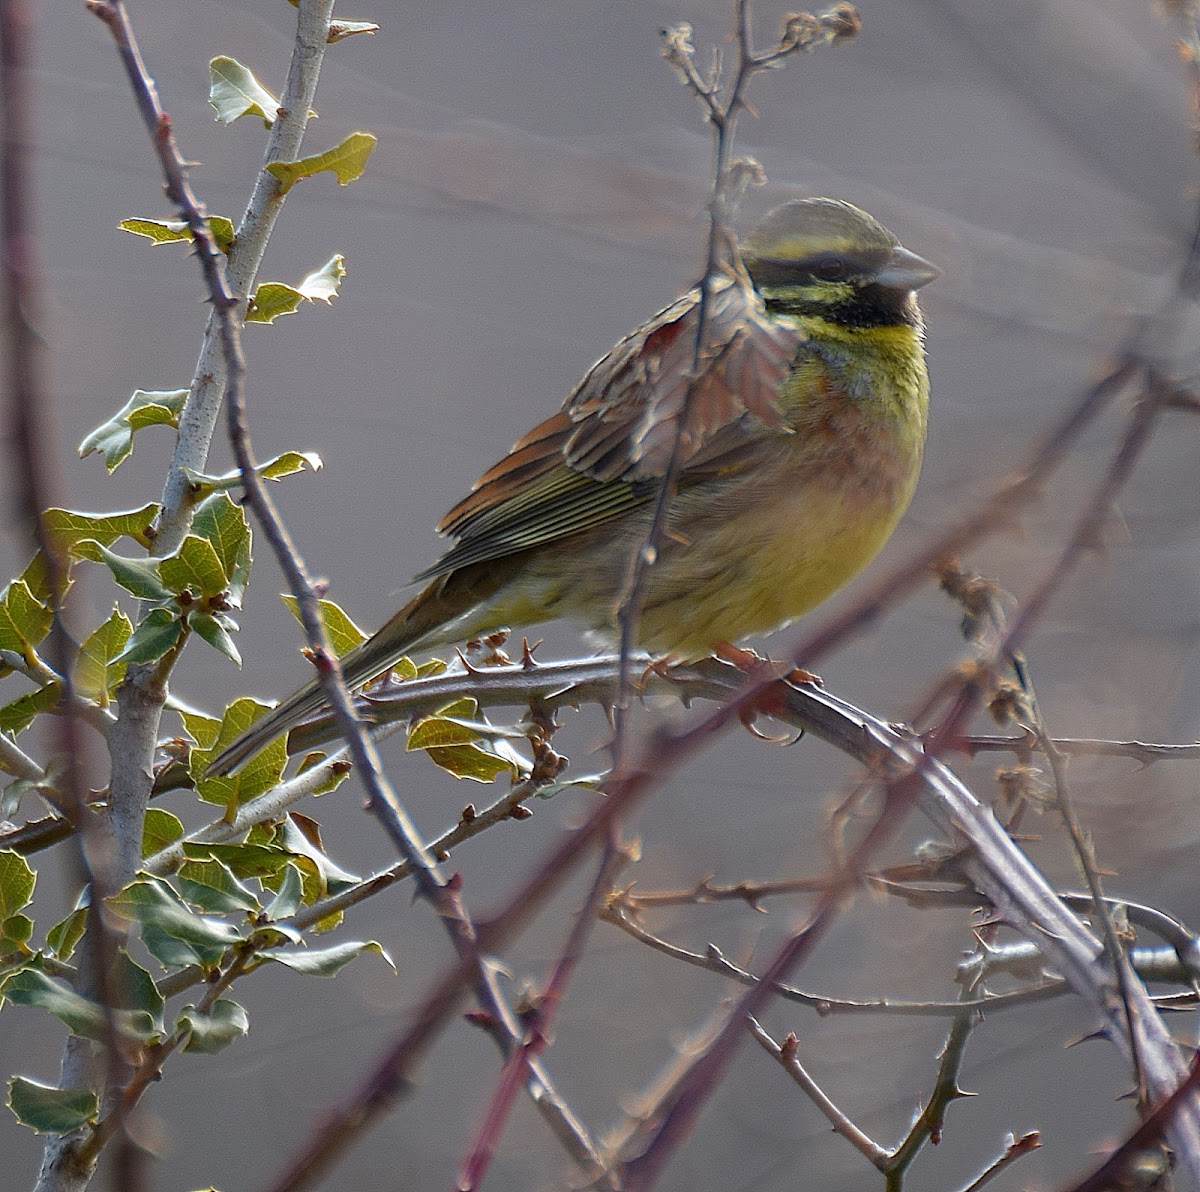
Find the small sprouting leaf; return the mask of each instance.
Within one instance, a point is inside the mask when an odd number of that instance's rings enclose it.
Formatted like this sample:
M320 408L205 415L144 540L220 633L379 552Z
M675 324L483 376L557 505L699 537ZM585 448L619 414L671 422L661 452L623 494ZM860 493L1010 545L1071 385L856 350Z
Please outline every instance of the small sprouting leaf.
M227 999L218 999L207 1014L200 1013L196 1007L191 1005L183 1007L176 1021L176 1027L187 1032L187 1038L183 1050L203 1054L215 1054L248 1033L248 1017L244 1008L234 1001Z
M330 305L338 293L341 279L346 276L345 259L342 254L335 254L325 265L309 274L300 282L297 288L304 297L313 301L321 300Z
M141 853L143 857L151 856L183 837L184 831L183 824L178 817L162 808L150 807L146 811L143 823L142 848Z
M131 558L116 554L95 539L82 539L76 545L76 552L82 557L108 566L116 582L142 600L159 601L169 599L172 593L163 583L158 568L159 560L147 558Z
M297 181L324 171L333 171L340 185L345 185L361 176L367 161L378 139L370 133L356 131L345 138L340 144L321 154L289 162L270 162L265 168L280 181L282 195L286 193Z
M184 624L170 608L153 608L136 628L116 661L128 664L146 664L158 661L177 645L184 632Z
M278 282L266 282L259 285L249 301L245 322L271 323L278 317L295 312L302 301L322 301L329 305L337 295L341 280L346 274L343 255L337 254L319 269L309 274L296 286Z
M353 960L366 952L372 952L381 956L395 972L395 964L382 946L377 941L347 941L325 948L318 949L304 948L289 948L265 949L259 953L262 959L282 964L296 971L315 976L332 977Z
M99 1108L97 1094L88 1089L60 1089L17 1075L9 1081L8 1107L22 1124L41 1134L67 1134L97 1119Z
M112 614L84 640L77 655L74 673L74 682L77 690L103 706L107 706L111 693L124 676L126 664L116 661L124 649L132 632L132 622L115 604Z
M190 226L184 220L165 220L146 217L134 217L120 221L118 227L122 230L147 238L154 244L190 242L194 239ZM235 241L235 231L232 223L227 217L213 216L205 220L220 252L228 254Z
M553 781L537 788L536 795L539 799L550 799L568 789L575 788L596 791L603 790L604 784L611 775L601 772Z
M1 850L0 855L0 921L21 910L31 902L36 882L36 875L23 856L11 850Z
M180 414L189 391L185 389L170 391L144 391L139 389L135 391L123 407L107 421L94 429L83 439L78 449L79 455L84 458L93 453L103 453L108 472L112 472L132 453L134 433L147 425L167 425L178 428Z
M326 632L336 655L340 657L351 649L367 639L368 635L358 626L340 606L332 601L323 599L318 601L319 608ZM298 602L295 597L289 594L282 594L281 598L293 616L300 620ZM392 669L399 670L399 664Z
M194 533L186 536L176 552L157 561L158 574L166 588L177 595L189 590L194 598L201 599L216 596L226 589L227 575L212 543Z
M379 30L380 25L367 21L356 21L333 18L329 23L327 42L333 44L357 34L373 34Z
M315 472L320 471L324 464L319 455L313 452L288 451L259 466L258 470L263 479L277 481L287 476L301 472L307 468Z
M319 455L313 452L288 451L264 463L258 464L255 470L263 479L277 481L285 476L303 471L306 467L315 472L321 470L323 463ZM183 472L194 490L208 494L224 491L242 486L242 476L240 470L234 470L217 476L184 467Z
M225 56L218 56L210 61L210 80L209 101L217 113L216 120L227 125L248 114L260 117L269 129L279 113L279 102L256 78L250 70L235 59Z
M18 812L22 798L40 789L41 783L30 779L18 778L5 785L0 793L0 819L12 820ZM13 739L6 735L7 740Z
M252 535L243 507L232 501L225 493L217 493L203 501L196 509L191 529L191 533L207 540L215 551L225 577L225 588L230 606L240 608L250 574Z
M297 310L304 297L298 290L284 283L274 282L265 282L258 285L248 304L245 319L246 323L271 323L280 316L293 313Z

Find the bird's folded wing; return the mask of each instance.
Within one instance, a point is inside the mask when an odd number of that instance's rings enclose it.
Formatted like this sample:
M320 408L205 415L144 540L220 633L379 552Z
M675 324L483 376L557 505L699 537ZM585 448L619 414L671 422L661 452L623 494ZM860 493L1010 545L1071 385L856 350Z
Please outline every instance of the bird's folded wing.
M754 442L792 430L778 402L779 392L802 346L803 334L789 322L768 317L755 291L741 281L723 277L709 299L699 377L692 383L699 300L698 290L680 299L623 341L587 373L556 415L535 427L474 484L471 494L451 510L437 528L459 542L418 580L426 579L469 564L499 558L599 525L652 500L668 467L677 434L680 438L681 483L740 468Z

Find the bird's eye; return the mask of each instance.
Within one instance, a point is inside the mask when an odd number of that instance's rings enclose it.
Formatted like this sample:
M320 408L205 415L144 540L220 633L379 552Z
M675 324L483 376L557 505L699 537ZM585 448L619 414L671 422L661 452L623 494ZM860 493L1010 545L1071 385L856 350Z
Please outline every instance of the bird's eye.
M811 266L811 273L818 279L828 281L844 281L850 276L849 266L845 260L835 257L829 257L814 261Z

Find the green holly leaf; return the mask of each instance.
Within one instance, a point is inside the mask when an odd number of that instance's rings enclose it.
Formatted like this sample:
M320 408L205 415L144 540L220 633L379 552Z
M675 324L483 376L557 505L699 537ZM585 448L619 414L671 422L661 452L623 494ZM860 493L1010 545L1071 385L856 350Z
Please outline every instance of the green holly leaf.
M33 934L34 922L28 915L17 913L0 922L0 954L19 952L29 954L28 943Z
M151 425L167 425L177 429L183 407L189 393L187 389L168 391L145 391L138 389L115 415L89 433L78 446L79 455L84 458L93 453L103 454L107 471L111 474L132 452L135 431Z
M14 735L23 731L41 714L52 710L57 706L61 697L61 684L54 682L23 695L6 705L0 707L0 730Z
M159 511L159 504L151 502L140 508L133 510L102 514L56 508L48 509L43 516L45 527L61 548L75 558L95 558L94 554L85 555L78 549L81 541L92 540L107 547L123 536L129 537L148 550L153 541L152 525Z
M157 573L165 587L177 596L186 591L198 600L214 597L226 589L228 580L220 558L211 542L194 534L188 534L175 553L157 561Z
M297 912L303 901L303 884L301 872L297 866L289 862L281 871L282 879L274 897L263 912L268 920L275 922L289 918Z
M203 501L196 509L191 529L192 534L207 540L215 552L225 577L224 586L228 602L233 607L240 609L249 578L251 565L252 532L243 507L235 503L225 493L217 493Z
M92 539L81 539L74 549L79 556L108 566L116 582L141 600L160 601L169 599L173 593L162 581L159 571L159 559L131 558L116 554L101 543Z
M200 612L188 615L188 625L199 637L240 668L242 664L242 658L231 636L231 631L236 631L238 624L225 614Z
M190 750L189 771L198 795L204 801L222 806L230 818L241 804L279 784L287 764L286 740L282 738L272 742L230 776L206 776L205 770L212 759L269 709L267 704L248 698L235 700L226 708L220 723L191 716L184 716L185 726L197 742L197 747Z
M248 304L245 319L246 323L258 323L271 324L279 316L294 313L305 298L298 290L284 283L274 282L265 282L258 285Z
M472 719L478 712L477 702L469 697L464 697L436 713L417 722L409 732L406 747L408 751L425 751L432 762L459 778L484 783L492 783L501 774L517 777L528 769L528 765L503 739L510 737L524 737L519 733Z
M37 598L22 578L11 580L0 593L0 650L8 650L26 660L31 659L34 649L47 635L53 622L53 607ZM9 673L9 669L0 664L0 675Z
M355 131L335 147L321 154L290 162L270 162L265 168L279 180L283 195L298 181L324 171L334 172L340 185L345 185L361 176L378 139L368 132Z
M227 866L216 860L199 861L187 860L180 868L177 875L180 891L185 899L199 910L210 913L258 913L260 903L251 890L241 883Z
M143 943L159 962L169 968L181 963L216 964L228 948L241 941L243 937L238 929L225 921L195 913L166 882L144 875L107 901L115 914L137 923L141 927Z
M31 902L36 882L36 874L24 857L12 850L1 850L0 855L0 921L20 911Z
M308 861L311 867L302 866L302 872L309 876L314 869L320 884L317 890L306 889L305 902L311 902L316 897L340 893L358 884L362 878L338 866L325 852L316 822L309 817L291 811L276 827L275 842L300 861Z
M283 849L260 840L252 841L248 840L240 843L226 844L212 844L196 842L183 843L182 850L185 857L201 861L212 859L220 861L240 879L255 878L265 885L270 881L272 890L286 880L284 871L292 865L291 858Z
M99 1111L98 1095L88 1089L62 1089L34 1081L18 1074L9 1081L8 1106L20 1123L40 1134L66 1134L96 1121Z
M127 663L118 661L133 631L131 620L115 605L110 617L90 634L82 643L75 662L74 681L77 691L96 701L103 707L109 705L111 694L124 676Z
M178 817L162 808L152 807L147 809L143 823L142 848L141 853L142 857L152 856L182 838L184 831L183 824Z
M80 995L66 985L36 968L26 967L6 979L0 987L0 996L15 1005L29 1006L43 1010L60 1020L74 1035L99 1041L107 1038L108 1022L103 1006ZM118 1010L112 1015L116 1028L123 1036L143 1041L150 1039L157 1031L152 1015L142 1010Z
M359 644L367 639L369 635L360 628L339 605L332 601L323 599L317 602L325 630L335 654L340 657ZM291 594L281 594L281 598L291 613L300 621L298 600ZM402 664L409 660L403 658L400 663L392 668L394 672L399 672ZM412 674L403 677L415 677L417 668L412 667Z
M320 456L313 452L287 451L260 465L257 470L263 479L276 482L284 477L303 472L306 468L316 473L323 468L323 462Z
M287 948L265 949L258 954L262 959L281 964L298 972L321 977L332 977L353 960L367 952L371 952L381 956L395 972L395 965L390 956L377 941L347 941L325 948Z
M287 451L267 462L256 465L255 472L265 480L276 481L286 476L301 472L308 468L315 472L321 470L324 461L314 452ZM218 476L183 468L184 473L192 487L198 492L211 493L242 487L242 476L240 470L234 470Z
M46 944L56 958L63 961L68 960L73 953L85 930L87 917L87 906L79 906L47 932Z
M218 56L210 61L210 77L209 102L215 110L217 121L227 125L246 115L259 116L267 128L271 127L278 115L280 103L256 78L248 68L232 57Z
M168 608L159 607L151 610L137 627L116 661L126 664L146 664L156 662L177 646L184 632L184 624L175 612Z
M118 226L122 230L147 238L154 244L190 242L195 238L187 221L154 219L147 217L133 217L121 221ZM236 240L234 226L227 217L214 216L208 218L206 222L219 250L227 255Z
M272 323L278 317L295 312L303 301L322 301L329 305L337 295L341 279L345 276L344 257L338 254L318 270L309 274L296 286L278 282L266 282L259 285L250 301L245 318L246 322Z

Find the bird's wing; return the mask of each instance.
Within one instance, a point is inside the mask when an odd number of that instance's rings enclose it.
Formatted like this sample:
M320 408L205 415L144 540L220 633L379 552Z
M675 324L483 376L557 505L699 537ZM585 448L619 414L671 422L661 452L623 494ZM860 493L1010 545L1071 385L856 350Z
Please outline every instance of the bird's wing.
M779 392L803 343L803 333L789 322L768 317L757 294L743 281L722 277L709 299L701 374L688 397L699 312L699 291L686 295L621 342L586 374L557 414L535 427L474 484L471 494L451 510L437 528L458 540L455 546L417 580L427 579L465 565L503 557L601 524L652 500L667 470L677 434L681 435L681 482L739 468L752 445L764 436L793 431L778 402Z

